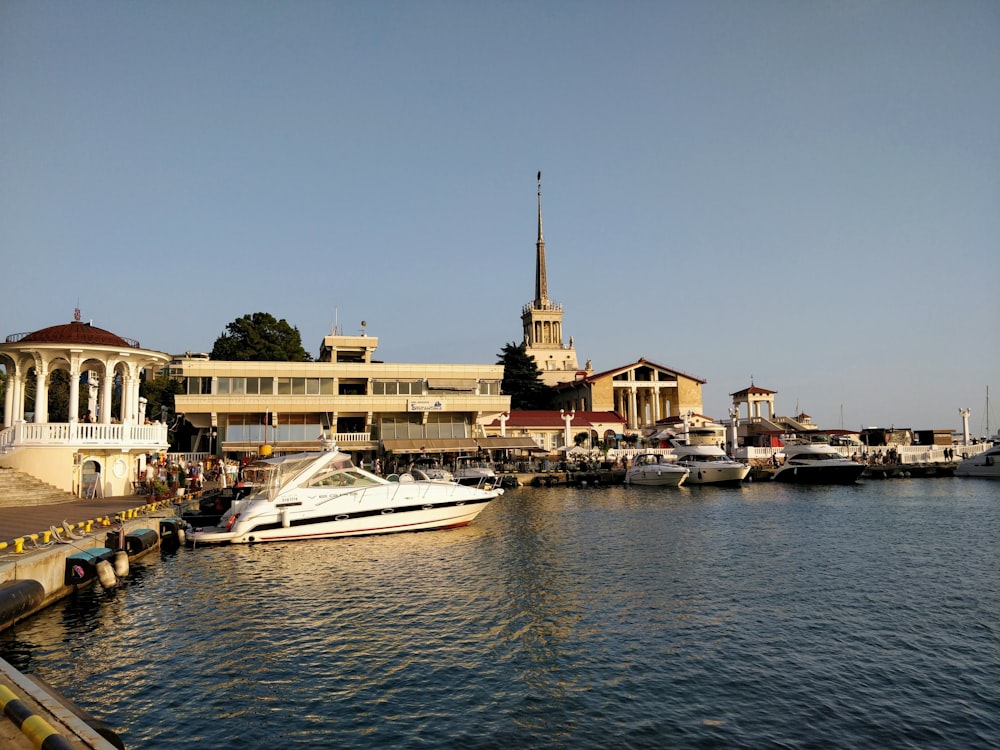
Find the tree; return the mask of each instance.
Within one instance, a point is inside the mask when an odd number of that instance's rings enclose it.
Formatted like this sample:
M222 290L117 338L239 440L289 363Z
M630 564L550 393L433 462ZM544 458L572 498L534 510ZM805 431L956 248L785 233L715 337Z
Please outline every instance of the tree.
M535 361L526 351L526 343L517 344L507 343L498 356L500 360L496 363L504 365L504 374L501 387L503 393L511 396L511 408L517 410L549 409L554 390L549 386L545 385L541 378L542 374Z
M303 348L299 331L284 319L276 320L271 314L260 312L238 318L226 326L226 331L216 339L211 355L212 360L237 361L312 361L311 355Z

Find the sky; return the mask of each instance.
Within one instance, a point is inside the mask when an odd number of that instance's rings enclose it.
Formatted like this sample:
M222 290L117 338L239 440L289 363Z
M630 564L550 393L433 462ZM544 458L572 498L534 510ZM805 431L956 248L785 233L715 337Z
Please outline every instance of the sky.
M646 359L703 380L704 414L726 419L733 393L753 384L775 391L777 414L808 413L821 428L883 426L960 430L959 409L970 408L972 434L984 432L988 389L991 433L1000 425L1000 4L997 0L853 0L459 1L0 0L0 331L4 337L70 321L78 307L84 320L164 353L207 352L235 318L264 311L295 326L313 357L332 330L379 337L378 358L388 362L495 363L504 345L522 341L520 310L534 298L537 174L541 170L549 298L564 306L563 336L599 372Z

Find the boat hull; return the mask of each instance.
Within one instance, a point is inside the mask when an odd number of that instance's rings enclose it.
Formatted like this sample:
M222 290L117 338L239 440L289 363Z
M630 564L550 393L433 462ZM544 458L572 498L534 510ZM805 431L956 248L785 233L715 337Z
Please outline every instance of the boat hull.
M995 447L984 453L962 460L955 469L954 475L958 477L967 477L1000 479L1000 452Z
M700 462L679 462L677 465L686 466L691 472L685 481L684 485L738 485L742 483L750 471L750 466L740 464L721 466L711 466L699 465Z
M851 462L850 464L836 465L800 465L784 466L775 473L773 480L779 482L801 484L838 484L845 485L855 483L860 477L864 470L864 465Z
M678 487L685 482L688 476L688 472L682 472L658 470L635 472L626 475L625 483L631 485L648 486Z
M229 529L222 527L209 527L195 530L187 535L191 544L236 544L330 538L453 528L464 526L472 522L493 498L431 505L425 504L411 506L358 510L317 517L296 519L293 513L286 521L280 513L269 516L259 516L243 522L239 517Z

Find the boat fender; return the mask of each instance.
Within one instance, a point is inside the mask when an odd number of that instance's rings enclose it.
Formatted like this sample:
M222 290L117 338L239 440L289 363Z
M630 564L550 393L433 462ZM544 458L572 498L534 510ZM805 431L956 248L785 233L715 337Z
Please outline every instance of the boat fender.
M226 527L226 531L230 531L234 525L240 514L237 513L230 517L229 521L227 523Z
M177 532L177 536L179 545L185 545L186 541L186 531L184 526L178 526Z
M127 552L120 550L115 553L114 560L114 572L118 578L124 578L128 576L129 572L129 560Z
M280 512L280 519L282 528L290 528L290 516L289 512L287 508L282 508Z
M117 587L118 580L110 563L106 560L101 559L96 565L96 570L99 582L105 590L110 591Z

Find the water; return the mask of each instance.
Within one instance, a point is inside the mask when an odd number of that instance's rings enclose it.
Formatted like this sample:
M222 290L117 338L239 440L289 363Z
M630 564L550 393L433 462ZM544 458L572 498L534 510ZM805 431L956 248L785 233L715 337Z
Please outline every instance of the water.
M177 551L136 564L127 585L110 595L96 588L59 603L0 637L0 655L24 671L37 673L117 729L130 749L307 747L368 748L980 748L1000 747L1000 484L986 480L918 479L816 488L760 483L738 488L516 489L494 503L468 529L354 539Z

